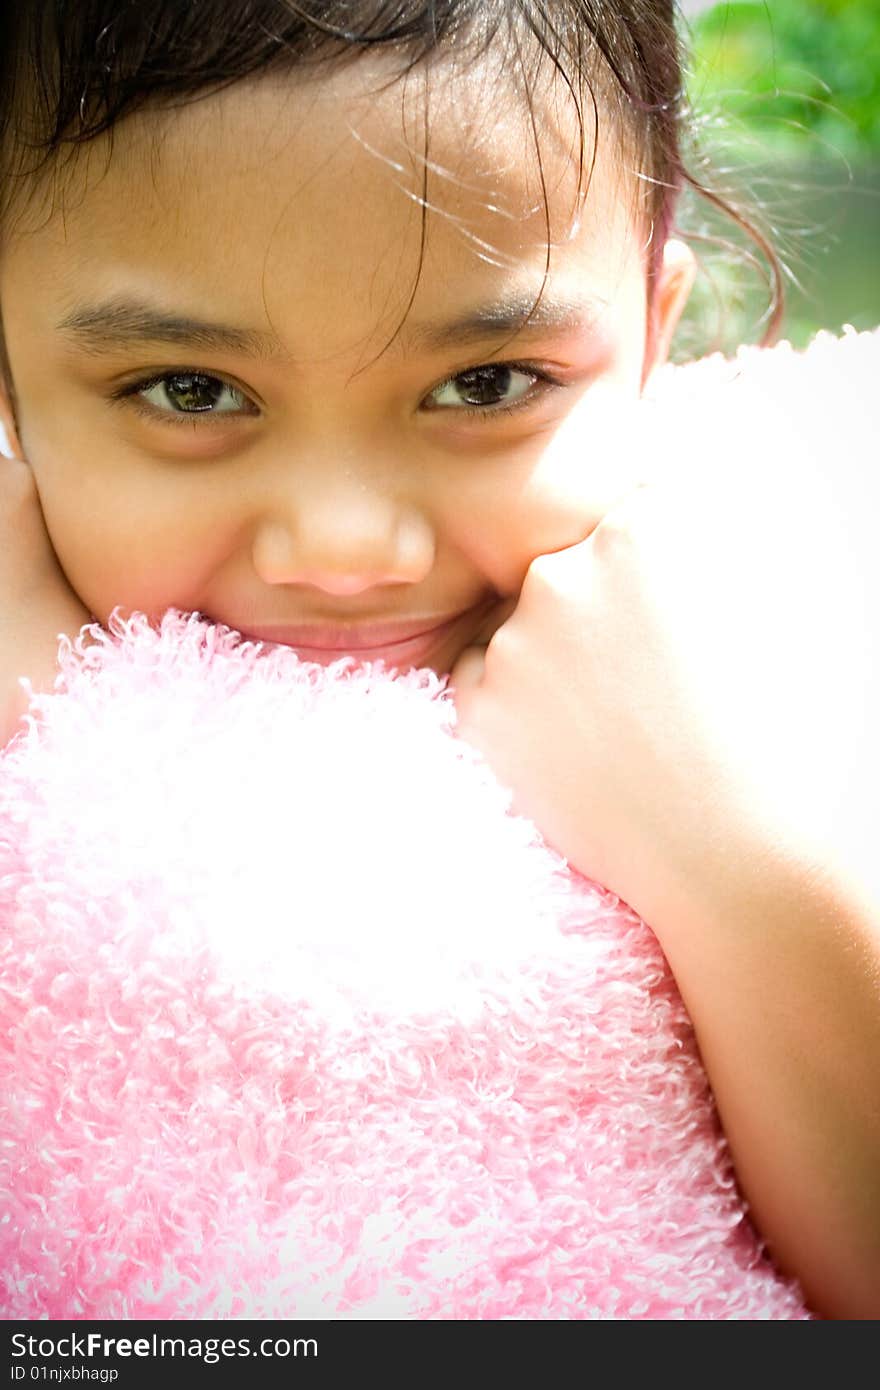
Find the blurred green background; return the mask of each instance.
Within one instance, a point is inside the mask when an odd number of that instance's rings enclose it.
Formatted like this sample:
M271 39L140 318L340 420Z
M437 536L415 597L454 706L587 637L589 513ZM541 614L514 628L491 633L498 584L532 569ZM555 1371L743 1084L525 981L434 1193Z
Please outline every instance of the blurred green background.
M727 197L771 239L785 267L787 307L781 335L802 347L820 327L839 331L846 322L862 330L880 325L880 0L744 0L706 5L682 0L692 42L688 90L695 116L698 147L688 165L709 187ZM683 229L711 239L692 243L706 266L681 337L678 357L760 339L769 294L757 267L742 264L748 241L738 235L739 263L733 265L728 247L713 244L711 238L730 240L731 222L708 212L706 202L688 193L679 216Z

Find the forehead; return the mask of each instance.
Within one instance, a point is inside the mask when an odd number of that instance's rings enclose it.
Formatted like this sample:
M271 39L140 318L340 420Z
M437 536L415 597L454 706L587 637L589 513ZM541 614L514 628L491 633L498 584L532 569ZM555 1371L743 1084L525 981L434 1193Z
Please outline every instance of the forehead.
M128 276L142 293L182 296L181 311L204 309L208 297L219 318L252 321L257 304L270 324L278 313L314 320L339 295L355 328L361 311L380 330L407 308L452 292L465 302L492 281L521 286L525 298L541 284L549 250L551 279L592 278L597 297L611 291L626 259L640 249L639 188L610 112L582 132L571 96L546 70L527 98L492 55L461 70L439 63L397 78L383 62L366 58L342 67L261 77L170 110L144 109L86 146L56 182L51 210L20 241L39 256L42 278L73 304L74 286L109 294Z

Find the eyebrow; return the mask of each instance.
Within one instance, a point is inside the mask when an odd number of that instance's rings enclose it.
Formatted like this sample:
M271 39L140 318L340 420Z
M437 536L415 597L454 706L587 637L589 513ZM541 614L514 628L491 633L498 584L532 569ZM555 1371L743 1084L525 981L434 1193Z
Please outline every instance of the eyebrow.
M115 298L108 301L74 308L56 327L90 355L112 354L122 348L148 344L167 344L203 350L240 354L261 360L294 360L275 333L231 326L164 311L139 300ZM425 351L529 333L590 331L608 304L599 298L555 299L514 292L495 302L469 310L453 319L403 325L396 339L398 348Z
M235 327L160 310L138 300L116 298L102 303L81 306L68 313L56 327L91 354L113 353L121 348L151 343L178 345L220 352L229 352L264 359L289 357L277 336L270 332Z
M497 301L469 311L454 319L407 326L402 329L401 338L409 348L436 349L490 339L551 332L590 332L609 305L602 298L586 296L577 300L554 298L514 292Z

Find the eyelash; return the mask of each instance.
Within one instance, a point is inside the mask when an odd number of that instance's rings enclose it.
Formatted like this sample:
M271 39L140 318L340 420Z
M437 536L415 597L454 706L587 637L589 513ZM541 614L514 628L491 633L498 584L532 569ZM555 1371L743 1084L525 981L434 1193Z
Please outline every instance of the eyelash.
M435 406L432 410L454 416L484 419L511 414L531 407L549 391L562 388L566 384L535 363L518 361L499 361L495 362L480 363L475 366L465 368L445 378L428 393L425 400L452 383L470 374L485 369L505 370L535 378L533 384L526 392L509 403L484 406L461 406L457 408Z
M178 377L189 376L199 376L211 382L217 382L230 389L246 395L242 389L221 375L208 372L200 368L183 366L174 368L124 384L111 393L111 402L127 404L150 422L180 426L208 423L213 425L219 417L243 418L238 412L162 412L139 398L139 394Z
M186 426L205 423L216 428L217 420L242 418L241 413L228 411L178 412L163 412L139 399L139 394L180 376L200 376L246 395L242 389L222 376L194 367L178 367L124 384L112 393L111 401L129 405L150 421ZM437 413L445 412L451 415L484 419L509 414L531 407L550 390L563 388L566 384L532 362L506 361L483 363L462 369L438 383L424 399L469 373L488 367L522 373L535 379L531 388L508 404L482 406L434 407Z

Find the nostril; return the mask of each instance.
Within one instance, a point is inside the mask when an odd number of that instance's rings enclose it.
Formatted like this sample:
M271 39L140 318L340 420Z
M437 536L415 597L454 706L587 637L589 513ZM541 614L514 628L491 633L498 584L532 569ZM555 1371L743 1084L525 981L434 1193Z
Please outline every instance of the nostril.
M266 518L252 541L252 565L265 584L309 585L337 597L351 596L376 587L422 582L430 572L435 560L435 532L428 518L413 509L369 508L333 505L333 499L321 498L321 506L300 504L299 512L287 521L277 516Z
M358 594L380 585L397 582L390 578L379 578L374 574L359 575L348 572L339 574L327 573L304 575L299 582L318 588L329 594L341 597Z

